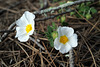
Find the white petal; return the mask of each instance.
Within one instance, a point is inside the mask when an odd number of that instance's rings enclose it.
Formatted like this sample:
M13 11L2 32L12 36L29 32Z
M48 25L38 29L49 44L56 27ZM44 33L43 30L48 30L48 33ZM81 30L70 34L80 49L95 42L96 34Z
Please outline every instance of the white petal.
M60 25L57 30L58 32L58 37L61 38L59 37L64 35L62 34L63 32L61 30L62 27Z
M69 52L72 48L68 43L65 45L63 44L60 49L59 51L63 54Z
M16 27L16 30L17 32L15 37L17 37L26 33L25 28L26 27Z
M18 39L20 42L24 42L28 41L29 37L30 36L25 34L20 36L19 35Z
M78 42L77 35L78 34L73 34L73 36L69 37L69 39L68 44L72 46L72 47L76 47L78 44L77 40Z
M32 13L28 11L25 11L25 16L28 21L29 25L30 24L34 23L35 15Z
M57 37L54 41L54 48L57 50L59 50L61 47L62 46Z
M35 21L34 20L30 23L32 24L32 28L34 28L35 25Z
M28 23L29 25L28 21L25 16L25 13L24 13L21 18L16 21L16 24L21 27L23 27L27 26Z
M61 30L62 34L67 36L68 37L72 36L74 32L74 29L70 27L61 27Z

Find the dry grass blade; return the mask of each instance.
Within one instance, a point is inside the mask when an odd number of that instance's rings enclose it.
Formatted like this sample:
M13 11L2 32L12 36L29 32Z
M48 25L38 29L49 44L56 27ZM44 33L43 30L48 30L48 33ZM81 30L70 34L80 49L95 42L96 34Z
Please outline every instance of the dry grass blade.
M43 58L41 53L39 53L41 60L41 67L44 67Z

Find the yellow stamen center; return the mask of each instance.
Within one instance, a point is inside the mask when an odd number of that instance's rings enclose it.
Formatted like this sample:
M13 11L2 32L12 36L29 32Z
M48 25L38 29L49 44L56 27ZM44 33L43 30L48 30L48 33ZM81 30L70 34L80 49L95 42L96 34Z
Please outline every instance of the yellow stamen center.
M32 29L32 25L30 24L29 23L26 27L26 32L29 33Z
M68 38L64 35L65 36L61 36L60 39L60 43L66 44L67 41L68 43Z

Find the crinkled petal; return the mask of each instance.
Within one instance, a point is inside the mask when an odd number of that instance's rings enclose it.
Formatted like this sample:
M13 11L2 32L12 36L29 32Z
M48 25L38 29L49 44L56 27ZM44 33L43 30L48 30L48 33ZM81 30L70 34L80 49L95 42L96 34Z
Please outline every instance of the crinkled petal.
M77 35L78 34L73 34L73 36L69 37L69 39L68 44L72 46L72 47L76 47L78 44L77 40L78 42Z
M54 41L54 47L57 51L58 50L61 48L61 43L60 43L58 38L57 37Z
M32 28L34 28L35 25L35 21L34 20L30 23L32 24Z
M17 37L26 33L25 28L26 27L16 27L16 30L17 32L15 37Z
M19 35L18 39L20 42L24 42L28 41L29 37L29 35L24 34L20 36Z
M68 37L72 36L74 32L74 29L70 27L61 27L61 30L62 34L67 36Z
M29 24L33 24L34 23L35 15L32 13L28 11L25 11L25 16L28 21Z
M16 24L21 27L24 27L28 25L26 24L29 24L27 19L26 18L25 13L24 13L21 18L16 21Z
M63 54L68 52L73 48L67 43L64 45L63 43L59 51Z
M59 37L64 35L62 34L63 32L61 30L62 27L60 25L57 30L58 32L58 37L61 38Z

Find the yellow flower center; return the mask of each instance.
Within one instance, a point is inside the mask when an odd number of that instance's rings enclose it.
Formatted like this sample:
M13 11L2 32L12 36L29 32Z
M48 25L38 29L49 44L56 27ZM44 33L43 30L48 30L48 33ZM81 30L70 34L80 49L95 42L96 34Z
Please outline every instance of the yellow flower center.
M67 41L68 43L68 38L64 35L65 36L61 36L60 39L60 43L66 44Z
M29 33L32 29L32 25L30 24L29 23L26 27L26 32Z

